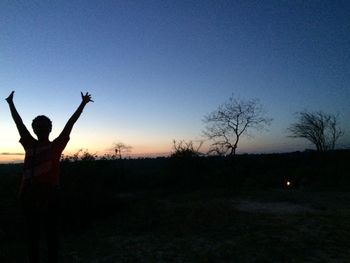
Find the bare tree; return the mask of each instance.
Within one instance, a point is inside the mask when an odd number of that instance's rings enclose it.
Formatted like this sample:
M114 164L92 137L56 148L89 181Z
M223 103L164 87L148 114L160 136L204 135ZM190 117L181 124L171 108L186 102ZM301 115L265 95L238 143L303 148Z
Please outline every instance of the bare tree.
M234 98L232 94L228 101L218 107L218 109L205 116L203 121L206 125L204 132L204 134L208 139L213 141L209 150L209 153L213 153L221 155L227 154L231 156L235 155L241 135L249 135L248 131L252 129L259 130L263 129L271 123L272 119L265 116L267 114L258 99L252 99L246 100Z
M122 159L122 156L127 153L131 152L132 146L128 145L124 144L126 143L119 142L114 144L114 151L116 155L119 159Z
M288 129L291 134L290 137L297 138L304 138L310 141L316 147L317 151L322 151L333 150L337 141L344 133L339 127L338 117L332 114L328 114L321 111L313 112L304 111L297 113L297 120L294 124L293 122Z

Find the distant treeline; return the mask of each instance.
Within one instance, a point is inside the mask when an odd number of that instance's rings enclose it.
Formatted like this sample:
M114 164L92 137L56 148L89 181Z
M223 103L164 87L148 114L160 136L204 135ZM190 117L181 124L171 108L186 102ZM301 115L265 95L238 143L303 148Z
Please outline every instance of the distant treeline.
M348 163L350 159L350 150L333 150L335 151L321 152L311 151L271 154L243 154L232 157L218 156L174 155L169 157L126 159L100 159L88 158L84 155L76 159L64 158L61 163L61 181L62 189L82 190L96 187L94 191L113 192L185 187L187 189L210 186L251 187L266 188L283 186L285 180L290 180L297 187L348 187L350 166ZM19 184L22 167L22 164L1 164L0 169L0 182L5 183L7 191L14 191Z

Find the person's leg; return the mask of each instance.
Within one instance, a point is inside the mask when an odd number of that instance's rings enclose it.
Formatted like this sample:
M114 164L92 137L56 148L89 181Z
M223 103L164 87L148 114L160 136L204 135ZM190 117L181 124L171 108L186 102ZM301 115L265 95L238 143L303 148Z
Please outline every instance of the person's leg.
M28 258L30 263L37 263L41 260L39 260L40 255L39 251L40 235L40 226L39 219L37 216L31 215L27 215L26 224L26 232L27 237L26 237L28 253Z
M40 262L39 243L40 245L40 217L39 212L35 208L32 197L29 195L25 195L22 202L25 219L25 231L28 257L29 263L36 263Z
M58 196L57 192L53 192L51 197L49 201L47 213L45 217L46 225L47 244L48 250L48 262L51 263L57 263L58 261L59 240L58 227L58 217L59 213Z

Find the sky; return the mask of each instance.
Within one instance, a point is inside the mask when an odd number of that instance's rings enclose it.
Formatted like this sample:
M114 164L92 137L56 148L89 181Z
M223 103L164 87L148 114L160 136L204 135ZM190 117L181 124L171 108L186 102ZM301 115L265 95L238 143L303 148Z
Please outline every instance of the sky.
M5 98L15 89L14 102L26 126L30 129L32 118L43 113L53 121L53 129L50 139L54 139L62 129L81 101L80 92L90 92L95 102L88 104L73 130L70 141L64 153L71 154L83 148L93 153L104 154L112 149L113 143L122 142L132 146L132 154L151 156L170 154L173 140L203 140L203 117L228 99L232 95L245 99L258 98L273 120L268 131L254 133L253 138L242 138L237 153L253 153L286 152L311 148L307 141L289 138L287 128L295 119L295 112L306 110L339 114L341 126L346 132L339 142L339 147L349 147L350 140L350 1L168 1L19 1L1 0L0 5L0 97ZM11 117L5 99L0 104L0 162L23 160L23 150L18 141L19 136Z

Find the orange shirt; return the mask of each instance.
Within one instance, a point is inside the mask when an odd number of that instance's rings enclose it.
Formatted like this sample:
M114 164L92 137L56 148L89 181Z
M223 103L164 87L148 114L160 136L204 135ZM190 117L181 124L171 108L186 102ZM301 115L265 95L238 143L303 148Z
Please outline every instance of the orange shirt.
M59 164L61 155L69 140L69 135L61 135L51 142L50 141L44 142L40 142L29 135L20 138L20 142L25 150L25 154L24 167L22 179L20 193L26 187L31 184L37 184L53 186L59 186Z

